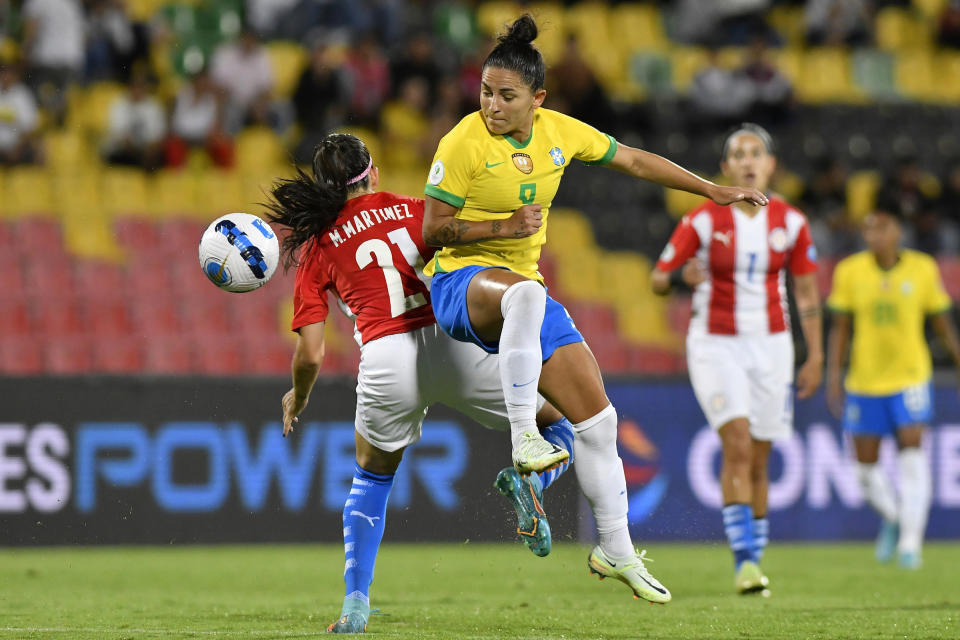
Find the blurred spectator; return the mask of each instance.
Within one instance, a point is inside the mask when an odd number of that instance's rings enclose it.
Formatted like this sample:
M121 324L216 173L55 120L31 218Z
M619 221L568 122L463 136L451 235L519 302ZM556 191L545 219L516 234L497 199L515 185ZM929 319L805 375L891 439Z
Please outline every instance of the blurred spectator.
M161 165L163 153L162 145L166 127L166 119L163 108L152 92L153 86L146 70L138 69L133 72L126 94L115 99L110 108L107 134L103 146L104 155L110 164L138 167L148 170L154 170Z
M871 0L806 0L805 19L808 42L813 45L845 45L856 46L869 44L872 40L873 8Z
M938 26L938 41L941 46L955 48L960 48L960 0L950 0L949 4L944 9L940 16Z
M201 70L184 83L177 94L171 119L171 134L166 143L166 162L168 166L179 167L185 164L192 149L205 149L215 167L228 167L232 165L233 157L233 149L231 140L223 130L222 113L222 102L209 74L206 70Z
M350 75L351 91L350 106L350 118L353 124L375 126L381 106L387 98L390 90L390 75L387 61L375 38L370 33L360 37L348 53L346 68Z
M146 57L148 53L146 38L142 25L134 25L127 13L122 0L91 0L87 3L86 36L86 54L85 77L87 81L112 80L128 81L135 61Z
M425 81L429 89L429 99L433 100L436 94L436 84L441 74L441 70L435 61L436 57L432 40L428 32L420 31L408 38L402 53L390 64L390 72L393 97L399 97L400 88L408 79L416 77Z
M441 140L460 120L464 114L462 107L460 91L456 77L448 77L441 80L438 84L438 93L436 98L433 102L433 108L429 118L430 130L429 139L426 145L428 154L433 152Z
M775 35L766 23L765 16L772 4L772 0L681 0L677 4L674 22L677 26L677 37L687 43L718 46L747 44L753 37L761 36L771 38Z
M754 91L750 81L743 75L720 66L718 49L709 49L707 65L694 76L688 93L692 114L691 124L719 128L725 128L744 120L752 107L754 98Z
M301 75L293 96L293 104L297 120L303 134L295 153L298 162L308 164L312 161L314 148L330 130L344 123L350 98L347 76L335 61L334 55L326 45L318 41L312 49L309 63Z
M799 199L800 207L807 216L809 220L814 243L822 255L843 255L851 252L858 246L859 238L858 230L851 220L848 212L846 198L846 185L849 173L847 167L832 155L825 155L815 160L813 174L807 183Z
M237 41L220 45L213 54L211 66L211 76L216 86L225 94L224 119L226 131L232 135L248 124L267 124L270 110L270 98L274 83L274 78L267 51L262 45L257 34L251 28L245 27Z
M393 169L426 169L434 149L429 147L430 124L426 114L429 103L429 86L423 78L414 76L409 78L400 86L398 98L384 105L381 116L381 131L383 136L385 163Z
M747 58L744 65L738 72L748 81L752 94L752 104L749 118L767 126L771 126L783 121L788 114L792 100L793 91L789 80L769 59L766 38L758 37L753 40L747 54Z
M19 71L15 65L7 63L0 65L0 164L5 165L32 163L37 160L37 156L34 135L38 122L38 109L32 93L20 80Z
M943 231L941 235L942 241L941 251L955 254L960 252L960 161L949 169L943 182L943 187L938 204L938 209Z
M900 159L892 175L885 177L883 185L877 197L877 208L899 212L906 224L906 243L913 246L919 250L934 254L940 250L940 240L938 236L938 218L935 185L925 178L915 157L906 156Z
M571 37L567 42L563 57L550 71L550 91L548 95L551 107L613 134L617 133L612 127L616 117L607 94L584 59L576 39Z
M246 0L246 18L251 27L258 33L269 39L291 35L295 37L302 34L289 34L283 33L282 25L286 25L286 17L292 13L297 5L301 4L301 0Z
M69 85L78 79L85 61L84 20L79 0L27 0L23 7L24 25L24 35L23 48L29 67L27 76L41 106L51 114L56 122L62 123L66 107L66 91Z

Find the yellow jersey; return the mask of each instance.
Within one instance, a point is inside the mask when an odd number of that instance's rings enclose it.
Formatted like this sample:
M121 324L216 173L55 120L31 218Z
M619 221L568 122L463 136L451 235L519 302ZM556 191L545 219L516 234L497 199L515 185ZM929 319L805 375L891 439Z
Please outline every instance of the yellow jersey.
M542 206L543 224L536 234L525 238L496 239L442 248L423 271L430 276L436 271L449 272L468 265L499 266L506 267L522 275L543 282L538 270L540 250L546 239L549 210L566 167L573 158L589 164L607 164L616 153L617 143L615 139L576 119L552 110L537 108L534 114L531 134L523 144L508 136L489 133L480 110L463 118L439 143L425 188L425 194L458 208L457 218L469 221L501 220L508 218L522 205L536 203Z
M889 270L881 270L871 252L860 252L841 261L835 269L833 288L826 304L834 311L853 314L853 337L849 370L844 384L848 392L865 395L890 395L929 380L932 373L932 363L924 332L924 316L949 310L951 301L943 286L936 262L928 254L902 249L898 263Z

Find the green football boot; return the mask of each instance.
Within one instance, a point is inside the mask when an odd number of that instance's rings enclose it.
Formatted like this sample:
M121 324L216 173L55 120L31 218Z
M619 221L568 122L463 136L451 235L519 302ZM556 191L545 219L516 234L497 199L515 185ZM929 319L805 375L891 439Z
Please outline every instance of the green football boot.
M369 603L357 598L348 597L345 598L340 618L336 621L328 626L326 632L336 634L357 634L366 632L367 624L370 614L370 608Z
M742 595L761 592L768 588L769 582L768 578L763 574L758 564L750 560L742 562L735 576L735 588L738 593Z
M500 471L494 485L501 494L510 500L516 512L518 520L517 530L527 547L536 555L542 557L548 555L552 547L551 530L542 506L542 487L539 477L535 474L523 477L511 466Z

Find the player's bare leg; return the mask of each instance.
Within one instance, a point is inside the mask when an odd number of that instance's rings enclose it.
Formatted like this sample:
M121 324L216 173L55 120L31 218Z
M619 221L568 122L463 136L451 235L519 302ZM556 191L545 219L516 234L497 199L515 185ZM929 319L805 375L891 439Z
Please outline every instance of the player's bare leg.
M617 415L605 392L599 368L593 355L585 343L581 342L559 347L544 365L540 379L540 392L573 422L575 469L580 486L592 509L600 541L588 558L590 571L602 577L613 577L629 585L635 596L655 603L667 603L671 598L671 593L649 573L644 564L645 551L638 553L633 546L628 529L626 484L622 464L617 451Z
M750 425L747 418L740 417L730 420L718 429L722 444L721 488L724 507L722 511L725 531L735 558L735 589L742 594L760 592L767 586L763 575L759 568L755 554L752 469L753 457L753 440L750 434Z
M537 384L541 373L542 355L540 344L540 332L545 312L546 292L542 285L506 269L487 269L477 273L472 279L467 289L466 298L470 324L483 342L499 343L501 382L510 425L514 467L521 474L545 471L561 464L569 458L569 452L545 440L539 433L536 422Z
M907 569L919 569L922 563L922 544L927 522L932 494L932 482L930 465L922 446L923 433L926 427L922 424L914 424L897 429L897 439L899 448L898 459L901 498L899 518L900 527L897 551L900 566Z
M376 558L383 535L387 501L395 473L402 459L403 448L393 451L385 451L376 447L363 438L359 433L355 433L357 463L351 491L344 506L343 526L346 561L344 575L346 594L339 618L327 628L327 633L365 633L370 614L369 590Z
M857 463L857 473L861 490L867 503L879 513L882 519L875 546L875 556L879 562L889 562L895 554L900 534L900 511L890 479L878 463L881 437L857 435L853 439Z

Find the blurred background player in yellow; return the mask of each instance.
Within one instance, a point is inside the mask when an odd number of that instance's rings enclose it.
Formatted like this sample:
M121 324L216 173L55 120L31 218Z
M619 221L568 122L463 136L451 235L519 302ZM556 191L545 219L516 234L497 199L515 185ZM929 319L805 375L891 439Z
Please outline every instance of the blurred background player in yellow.
M687 336L687 357L691 382L702 411L721 439L723 458L720 477L723 501L722 519L735 561L735 589L742 594L763 591L769 582L758 566L768 540L768 463L772 441L790 439L793 427L794 346L788 319L786 273L793 275L797 310L808 347L806 360L797 375L797 397L808 398L819 388L823 364L820 301L816 281L816 253L805 216L781 198L771 195L765 207L741 203L727 207L705 202L683 218L662 253L651 278L654 293L665 296L677 283L694 288L693 313ZM753 123L743 123L729 134L723 147L721 165L724 175L736 182L767 191L776 166L773 141L767 130Z
M898 552L900 566L913 570L921 567L921 549L932 493L931 467L922 446L923 434L932 417L931 378L933 365L923 329L926 316L960 367L960 343L949 315L951 301L944 289L936 262L926 254L900 247L902 228L895 207L878 209L865 219L863 234L868 249L843 259L837 266L828 305L834 315L829 337L827 378L828 404L835 417L842 417L844 429L852 435L857 459L857 475L866 500L883 517L875 551L878 561L887 562ZM893 436L897 439L900 487L898 500L889 479L877 461L882 437ZM841 372L852 332L853 340L847 377L841 385Z
M431 293L437 322L450 336L501 354L500 372L511 428L515 472L525 474L562 462L569 455L563 446L546 441L537 431L535 420L537 389L575 424L573 445L578 482L592 509L600 541L588 557L591 571L605 577L614 577L629 585L637 597L660 603L670 601L670 593L644 568L643 555L634 549L628 529L626 482L617 449L617 415L605 392L598 364L563 306L548 296L537 266L545 239L547 216L564 171L572 160L609 166L636 177L708 197L723 205L740 200L764 206L767 198L756 189L720 186L702 179L662 157L630 147L573 118L541 107L547 93L544 87L545 65L539 50L532 44L538 29L532 17L524 14L502 35L482 66L479 110L465 117L441 140L428 176L423 230L426 243L442 247L424 270L433 277Z

